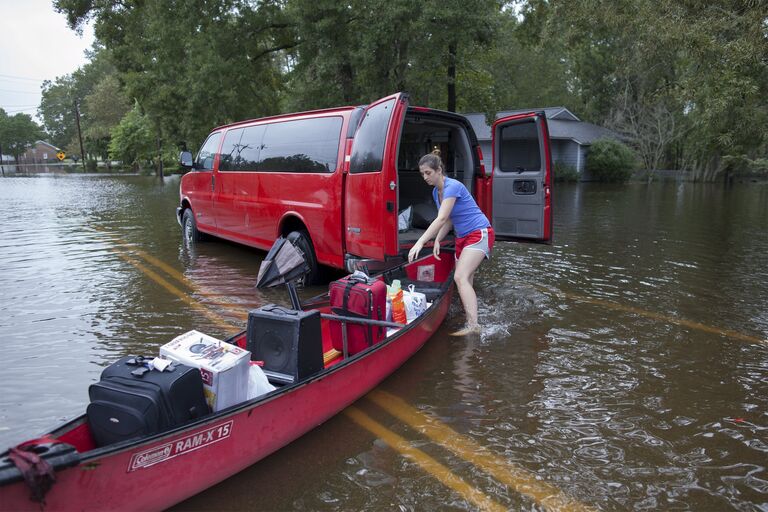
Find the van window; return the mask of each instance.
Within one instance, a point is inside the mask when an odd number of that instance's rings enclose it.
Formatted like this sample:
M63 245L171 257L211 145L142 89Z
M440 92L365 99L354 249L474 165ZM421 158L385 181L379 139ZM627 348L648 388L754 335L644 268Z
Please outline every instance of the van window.
M258 169L262 171L285 172L332 172L336 169L342 122L342 118L336 116L272 123L267 125L260 151Z
M540 150L537 125L534 121L502 127L501 136L499 169L504 172L518 172L528 170L539 170L541 166Z
M260 125L230 130L226 133L222 146L219 167L219 171L253 171L257 170L260 150L265 129L264 125Z
M210 135L203 145L198 154L195 164L195 169L200 170L212 170L215 156L218 148L221 137L221 132L217 132Z
M350 173L358 173L380 171L382 167L383 155L389 121L395 104L395 98L375 106L368 110L355 136L352 151L350 163Z

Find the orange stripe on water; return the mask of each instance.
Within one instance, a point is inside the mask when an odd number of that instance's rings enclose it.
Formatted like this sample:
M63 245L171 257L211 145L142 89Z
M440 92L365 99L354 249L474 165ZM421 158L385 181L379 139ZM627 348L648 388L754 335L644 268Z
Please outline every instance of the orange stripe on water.
M409 441L386 428L355 407L350 407L344 410L344 414L357 424L368 430L400 454L416 463L425 471L434 477L443 484L456 492L480 510L499 511L508 510L485 494L466 483L463 479L452 473L448 468L417 448L413 447Z
M215 324L225 329L226 331L241 330L235 326L220 319L221 315L214 312L189 297L189 295L176 287L155 272L126 254L121 252L116 249L109 249L122 259L127 262L146 275L169 292L182 300L191 307L205 316Z
M566 297L588 303L635 314L668 323L682 326L696 330L719 335L753 343L759 343L763 344L768 343L768 341L757 337L748 335L735 331L727 329L715 327L692 321L646 310L630 306L623 305L608 301L566 292L558 292L564 294Z
M527 496L538 504L550 510L565 511L590 511L595 510L569 497L555 487L538 479L537 475L506 460L490 452L484 447L455 431L438 420L419 411L401 399L385 391L375 390L365 396L384 410L412 428L471 464L521 495Z

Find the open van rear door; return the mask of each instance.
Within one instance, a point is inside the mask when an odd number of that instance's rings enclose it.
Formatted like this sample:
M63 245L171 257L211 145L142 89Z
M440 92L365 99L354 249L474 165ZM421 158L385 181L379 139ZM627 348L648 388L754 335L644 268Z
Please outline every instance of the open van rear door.
M397 225L397 150L408 102L406 94L399 93L375 101L366 108L354 137L344 186L344 222L346 253L353 257L384 261L386 256L398 254Z
M551 190L552 184L551 161L549 137L545 114L541 112L531 112L498 119L492 126L493 167L492 172L492 223L497 239L506 240L512 239L551 242L552 234Z

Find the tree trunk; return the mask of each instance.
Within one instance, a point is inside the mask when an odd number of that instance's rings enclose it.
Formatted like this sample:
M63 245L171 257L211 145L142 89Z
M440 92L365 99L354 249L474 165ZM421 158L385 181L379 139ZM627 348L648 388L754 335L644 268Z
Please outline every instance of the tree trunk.
M451 112L456 112L456 59L457 47L456 43L450 43L448 47L448 57L447 80L447 110Z
M340 79L344 101L347 104L351 103L355 101L353 86L354 86L354 80L353 69L351 65L347 60L340 67Z
M157 176L162 180L164 178L164 174L162 154L162 141L161 136L159 133L157 138L158 150L158 163L156 168L157 172Z

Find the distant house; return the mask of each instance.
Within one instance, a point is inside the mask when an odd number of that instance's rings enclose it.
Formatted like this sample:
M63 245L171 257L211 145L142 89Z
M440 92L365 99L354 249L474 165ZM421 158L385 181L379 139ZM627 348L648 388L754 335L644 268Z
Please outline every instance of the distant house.
M612 131L593 124L582 121L565 107L547 107L505 111L497 112L496 118L504 117L518 113L538 111L544 111L546 116L550 135L552 161L566 164L575 168L584 181L590 178L584 171L589 147L596 139L607 138L620 139L619 135ZM488 170L492 166L491 141L491 129L486 123L484 114L480 113L463 114L469 119L478 138L483 154L483 162Z
M29 146L19 159L19 163L24 164L39 164L52 163L57 161L56 153L62 150L46 142L38 139L33 145Z

